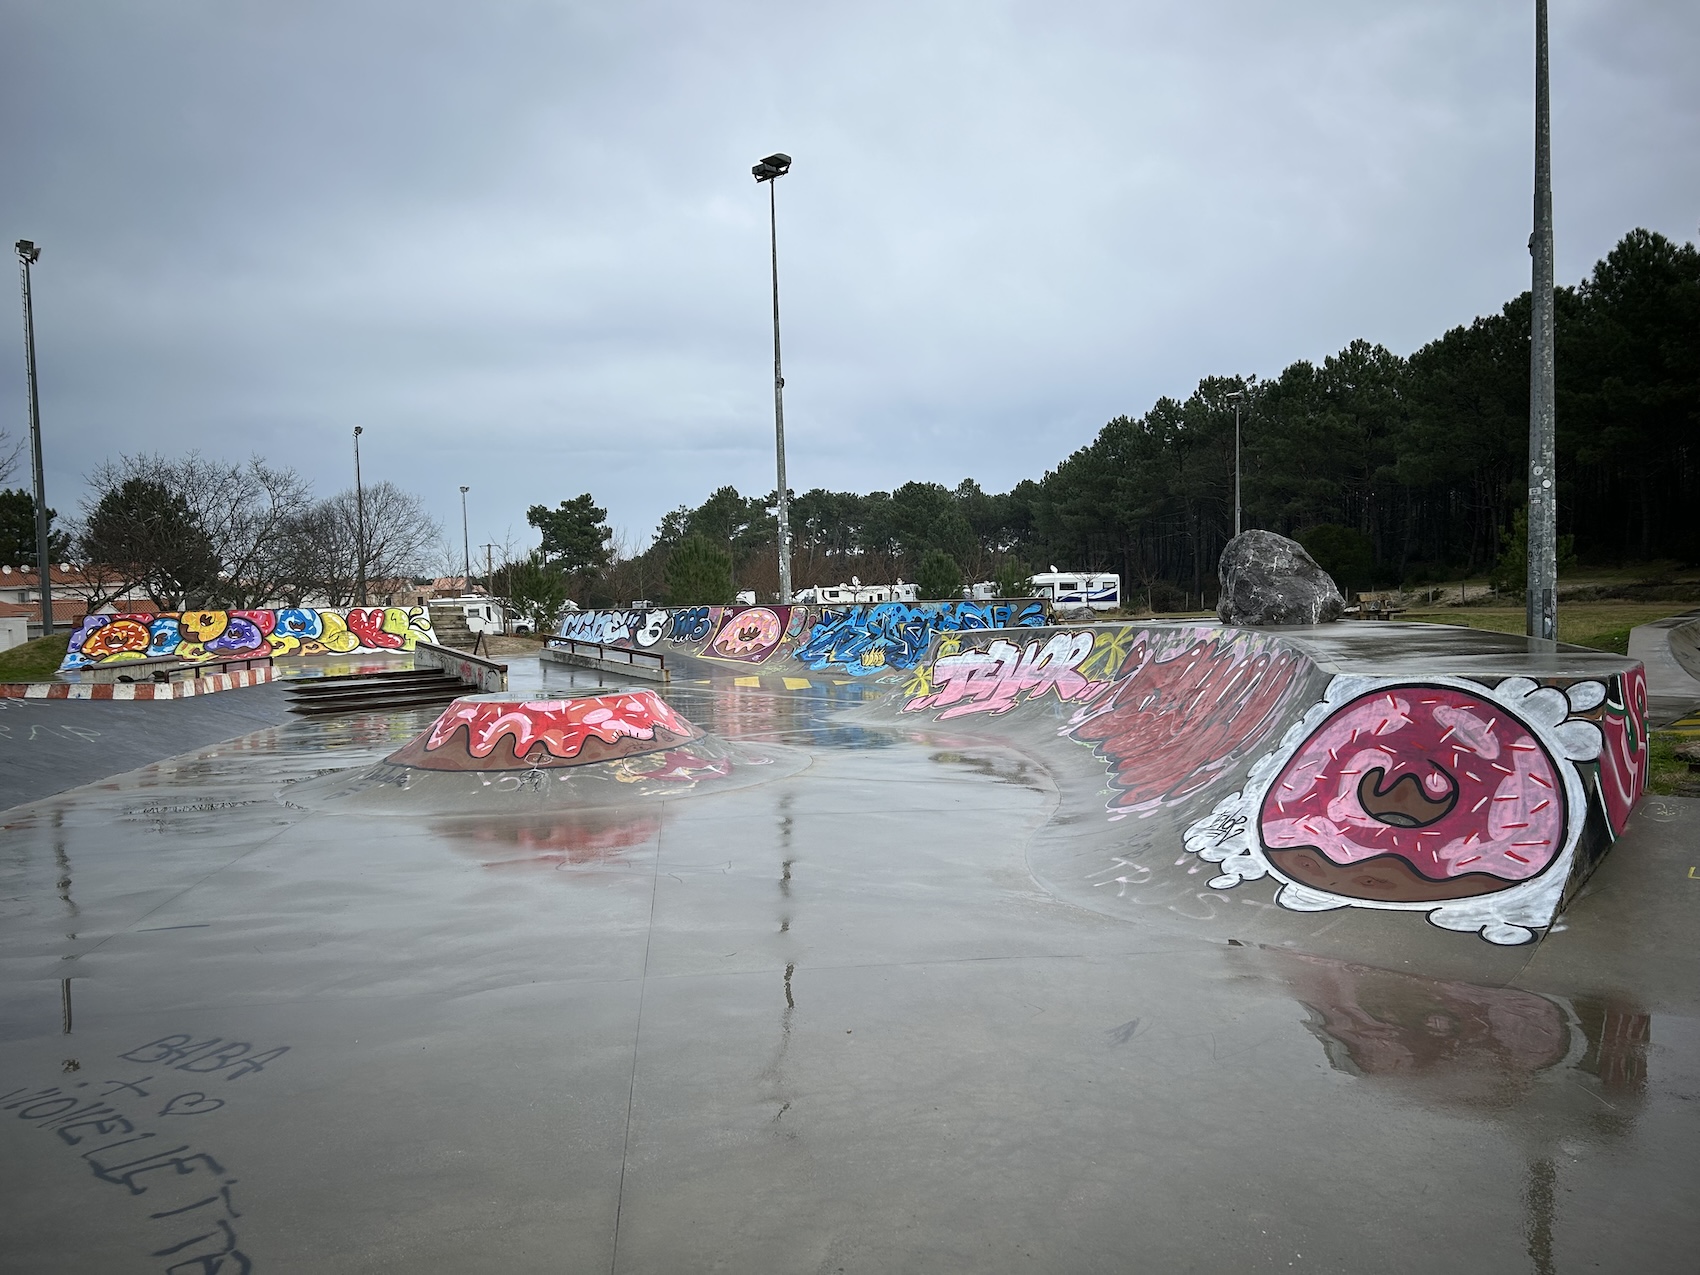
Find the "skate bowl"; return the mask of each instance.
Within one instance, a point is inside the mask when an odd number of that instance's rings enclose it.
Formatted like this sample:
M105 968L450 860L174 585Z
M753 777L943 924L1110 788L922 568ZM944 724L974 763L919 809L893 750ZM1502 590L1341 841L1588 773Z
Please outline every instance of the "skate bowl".
M862 607L715 607L573 614L562 636L664 652L682 685L673 695L643 690L538 705L496 695L463 699L361 783L394 788L397 774L526 772L537 787L550 772L586 801L595 767L632 767L631 757L675 758L681 775L724 780L738 768L727 745L690 720L687 686L743 685L796 694L825 685L859 691L834 710L842 724L1011 750L1027 758L1054 789L1056 810L1027 846L1028 869L1057 896L1117 914L1127 899L1170 898L1169 912L1220 915L1222 900L1256 897L1285 913L1414 913L1436 928L1515 947L1549 928L1623 831L1647 781L1646 680L1638 662L1582 648L1537 649L1521 638L1442 626L1385 624L1260 630L1196 622L1046 626L1037 604L897 604ZM772 756L745 759L741 770L774 765Z
M1358 1269L1370 1234L1389 1272L1513 1270L1531 1252L1557 1254L1545 1267L1681 1269L1688 1249L1700 960L1691 874L1700 803L1637 798L1644 778L1643 673L1635 660L1468 630L1386 623L1261 630L1195 622L1039 624L950 604L951 610L825 613L610 617L605 635L662 650L674 674L665 691L549 668L533 690L355 716L286 719L8 812L7 995L1 1003L3 1247L18 1269L578 1270L1124 1270L1131 1252L1161 1270ZM76 751L48 733L54 707L105 730L116 705L6 701L10 736L64 762ZM86 746L124 751L136 736L113 732Z

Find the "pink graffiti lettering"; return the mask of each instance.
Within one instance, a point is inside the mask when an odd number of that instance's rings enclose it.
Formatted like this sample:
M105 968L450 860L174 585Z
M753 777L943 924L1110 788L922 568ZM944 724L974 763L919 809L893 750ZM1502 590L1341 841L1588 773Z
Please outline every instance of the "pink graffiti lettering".
M1033 702L1052 692L1060 702L1089 703L1109 687L1109 683L1091 681L1077 670L1093 649L1094 637L1090 632L1056 634L1042 645L1035 640L1020 648L1005 639L996 639L983 649L973 649L936 659L934 667L935 691L913 699L904 706L907 713L942 709L937 718L941 721L974 713L1002 714L1022 702Z

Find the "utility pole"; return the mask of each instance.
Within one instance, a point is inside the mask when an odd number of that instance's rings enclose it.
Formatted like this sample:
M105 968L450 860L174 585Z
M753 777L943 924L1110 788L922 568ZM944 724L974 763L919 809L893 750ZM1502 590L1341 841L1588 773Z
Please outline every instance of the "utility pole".
M465 595L470 596L472 587L470 572L470 557L468 532L466 496L470 488L466 485L460 485L460 492L462 501L463 523L463 569L464 577L463 582Z
M52 589L48 518L45 489L31 287L31 267L39 259L40 249L31 241L19 239L14 246L20 262L25 327L27 384L33 463L38 579L41 590L41 620L43 637L54 633L52 607Z
M777 269L776 206L774 191L777 178L789 172L791 157L782 153L776 153L765 158L751 169L757 183L767 183L770 196L770 242L772 273L772 303L774 346L774 379L778 497L779 581L779 602L786 605L792 602L788 502L783 415L783 386L780 343L779 293Z
M1554 253L1550 161L1550 127L1547 2L1536 0L1535 156L1534 226L1529 245L1532 257L1529 482L1527 508L1527 549L1526 630L1529 637L1557 640L1557 578L1555 377L1554 360Z
M1242 524L1242 507L1241 422L1241 400L1245 392L1243 389L1229 392L1228 396L1234 400L1235 424L1234 516L1233 531L1235 538L1241 534Z
M494 598L493 563L493 550L496 546L492 543L481 546L486 549L486 577L485 584L487 595ZM501 608L502 631L505 637L507 633L507 613L506 606L499 604Z
M359 438L363 431L362 427L356 426L353 431L354 439L354 454L357 484L357 588L360 607L367 607L366 552L366 537L364 515L363 490L360 468Z

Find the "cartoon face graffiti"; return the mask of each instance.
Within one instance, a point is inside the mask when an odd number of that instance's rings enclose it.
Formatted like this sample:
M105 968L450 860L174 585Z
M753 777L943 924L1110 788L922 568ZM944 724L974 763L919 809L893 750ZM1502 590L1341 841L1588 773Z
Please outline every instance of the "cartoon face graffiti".
M780 641L783 631L782 619L774 610L764 607L748 607L740 610L728 609L719 632L709 646L712 653L726 658L754 662L767 658Z
M179 624L186 641L204 645L219 637L227 626L230 618L228 612L220 610L204 610L182 613L179 617Z
M151 635L148 625L137 619L122 616L95 628L84 636L81 649L86 658L104 660L123 655L138 657L148 652Z
M255 651L268 646L259 626L251 620L233 613L228 615L226 624L218 635L204 644L207 650L221 655Z

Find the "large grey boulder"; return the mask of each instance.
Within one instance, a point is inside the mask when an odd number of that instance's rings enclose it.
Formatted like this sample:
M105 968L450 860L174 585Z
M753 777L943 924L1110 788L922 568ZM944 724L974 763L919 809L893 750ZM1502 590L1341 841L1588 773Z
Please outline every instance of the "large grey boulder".
M1217 614L1224 623L1239 625L1313 625L1338 620L1344 611L1344 599L1331 577L1322 570L1299 543L1275 533L1252 529L1236 536L1225 546L1219 562L1220 593Z

